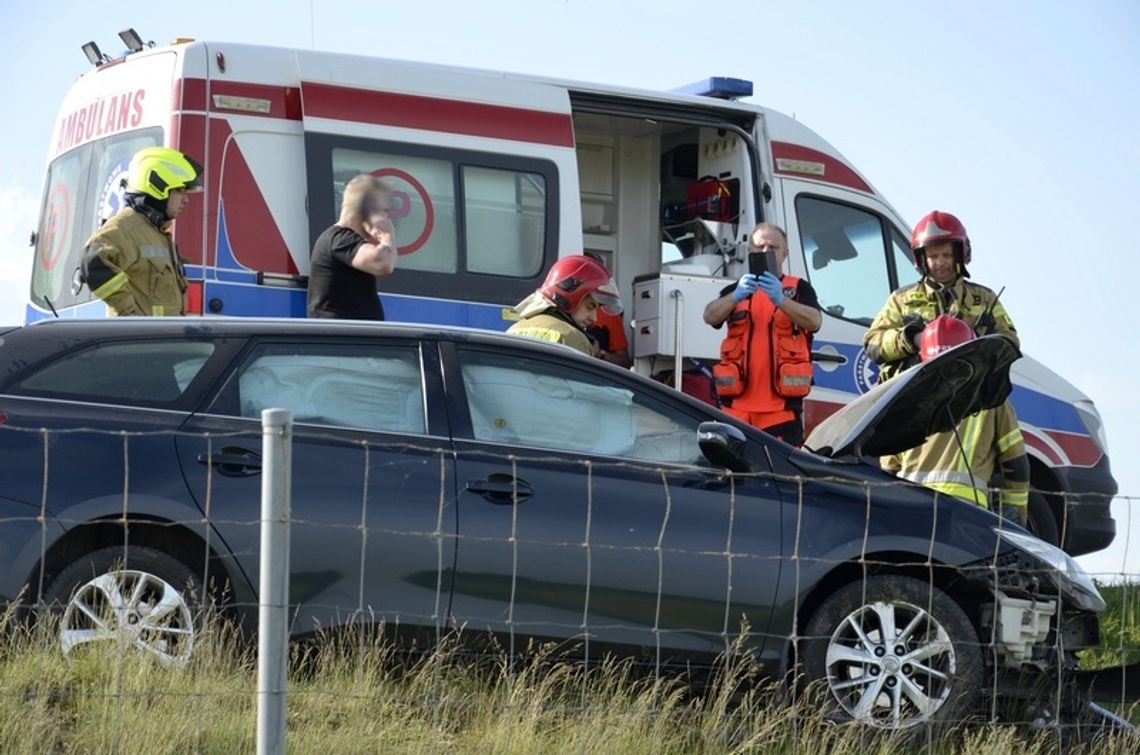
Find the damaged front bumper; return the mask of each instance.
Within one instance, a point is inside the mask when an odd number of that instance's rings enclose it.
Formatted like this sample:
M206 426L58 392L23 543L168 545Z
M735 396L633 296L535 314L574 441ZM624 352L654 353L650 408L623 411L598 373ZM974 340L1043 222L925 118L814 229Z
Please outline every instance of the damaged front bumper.
M1006 546L991 561L972 564L964 572L977 588L992 596L992 600L982 603L979 621L980 636L992 646L991 662L995 671L1008 670L1064 674L1078 670L1078 651L1097 647L1100 641L1098 616L1105 604L1094 582L1073 559L1059 549L1023 531L994 527L995 532Z

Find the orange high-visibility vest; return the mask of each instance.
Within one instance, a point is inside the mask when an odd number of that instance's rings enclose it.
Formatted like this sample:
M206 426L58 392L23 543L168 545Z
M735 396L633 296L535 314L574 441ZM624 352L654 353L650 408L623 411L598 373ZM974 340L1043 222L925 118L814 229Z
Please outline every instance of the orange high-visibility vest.
M721 346L721 361L713 368L718 395L731 400L732 410L767 413L785 410L788 400L807 396L811 386L810 334L796 324L764 295L756 294L738 303L727 319L727 332ZM794 298L801 280L792 276L782 276L785 297Z

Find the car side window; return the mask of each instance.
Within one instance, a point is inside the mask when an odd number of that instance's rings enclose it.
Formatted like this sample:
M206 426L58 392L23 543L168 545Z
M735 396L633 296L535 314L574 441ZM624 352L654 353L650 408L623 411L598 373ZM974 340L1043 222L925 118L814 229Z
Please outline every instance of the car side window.
M239 368L236 384L238 396L233 404L242 417L259 419L264 408L280 408L292 410L295 422L339 426L355 429L418 434L426 434L423 386L419 354L416 346L380 346L365 344L292 343L259 344Z
M215 349L215 344L210 341L178 340L138 340L97 343L81 350L69 353L24 378L11 390L15 393L80 399L88 401L154 405L171 404L179 399Z
M515 355L460 349L460 364L472 425L472 435L477 440L569 452L614 456L647 461L708 466L697 443L697 430L700 420L677 410L650 395L613 382L605 376L589 374L571 365L539 360L521 360Z

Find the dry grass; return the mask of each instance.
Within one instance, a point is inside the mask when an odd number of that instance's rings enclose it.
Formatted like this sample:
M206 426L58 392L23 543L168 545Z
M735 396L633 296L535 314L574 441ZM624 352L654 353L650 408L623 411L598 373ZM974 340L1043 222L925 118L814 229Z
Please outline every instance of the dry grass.
M787 702L776 689L751 686L752 666L743 658L732 658L707 693L698 696L679 680L647 679L627 663L606 662L590 668L558 661L544 648L535 648L526 663L473 663L451 642L411 662L400 659L378 630L362 630L295 647L289 683L287 748L290 753L589 753L831 753L835 755L870 755L905 752L1042 755L1062 752L1113 755L1140 751L1139 739L1118 734L1090 745L1060 740L1054 730L1031 732L996 726L962 727L923 739L922 734L892 735L827 723L809 701ZM239 753L256 749L256 666L250 647L233 636L222 622L207 620L192 663L184 669L164 670L146 656L108 644L71 657L62 658L47 628L14 631L0 641L0 753Z

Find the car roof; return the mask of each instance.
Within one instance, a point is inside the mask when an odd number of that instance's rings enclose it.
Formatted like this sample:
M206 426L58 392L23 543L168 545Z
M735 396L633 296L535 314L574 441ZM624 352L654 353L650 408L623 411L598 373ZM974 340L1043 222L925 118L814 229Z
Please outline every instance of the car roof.
M65 319L43 320L9 332L7 337L47 337L69 339L75 338L200 336L219 337L225 336L240 337L275 335L337 336L425 338L483 343L493 345L543 349L553 348L557 353L580 353L565 346L483 329L415 323L321 319L231 317L191 317L132 317L93 319Z
M240 338L273 336L342 337L378 338L391 337L455 341L495 348L521 349L554 355L561 359L582 359L591 364L606 364L569 346L485 329L415 323L331 319L265 318L223 316L133 317L80 319L64 318L40 321L0 334L0 379L24 368L28 363L97 339L116 338L218 338L225 337ZM19 345L19 354L7 349L5 345Z

